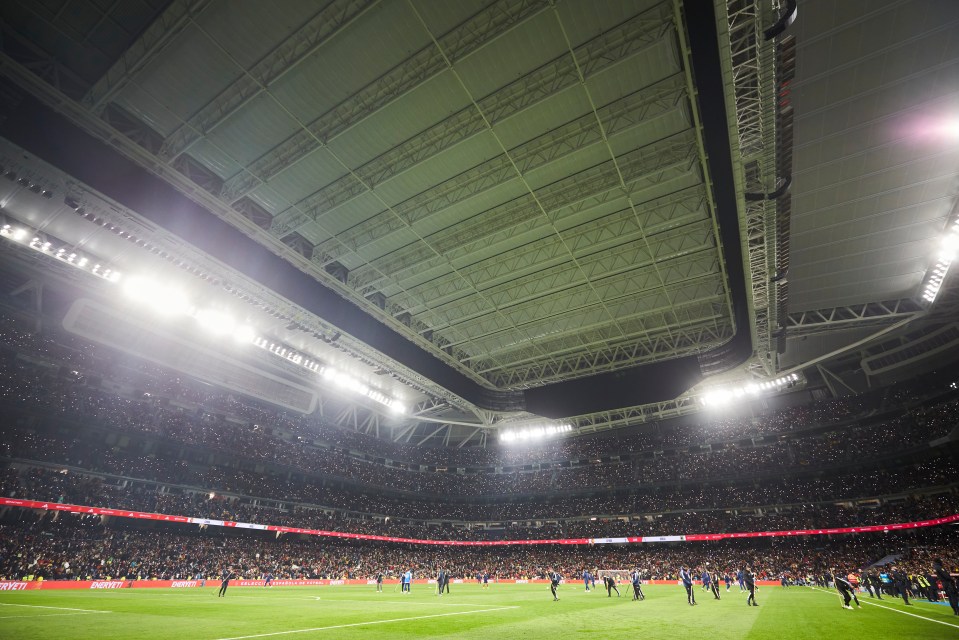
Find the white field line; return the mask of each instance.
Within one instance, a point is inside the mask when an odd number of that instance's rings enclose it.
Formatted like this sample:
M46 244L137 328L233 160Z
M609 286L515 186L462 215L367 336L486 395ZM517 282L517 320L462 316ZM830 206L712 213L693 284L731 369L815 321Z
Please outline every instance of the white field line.
M10 606L34 608L45 609L49 609L69 611L89 613L113 613L110 611L96 610L73 608L49 606L12 603L0 603L0 606Z
M892 607L860 599L860 603L879 607L894 612L932 622L941 624L955 628L959 628L959 625L905 611ZM811 589L828 594L833 593L817 587L810 587Z
M62 616L70 616L89 615L101 613L111 613L109 612L92 612L53 613L49 614L22 615L0 616L0 620L23 618L31 618L35 619Z
M270 602L278 600L295 600L318 601L326 603L338 603L342 602L368 604L373 601L369 600L350 599L325 596L300 596L235 594L225 596L224 600L237 598L254 599ZM491 608L508 606L501 604L490 604L465 602L461 603L406 600L397 601L387 600L375 600L379 604L390 604L432 606L467 607L484 607ZM137 593L138 598L146 596L159 597L184 597L193 596L198 598L207 596L206 592L202 593L185 589L176 593Z
M515 606L506 606L493 609L488 609L472 611L456 612L380 620L310 628L265 633L231 637L217 639L220 640L244 640L252 638L257 638L337 629L390 623L424 619L483 613L495 611L514 609L519 608Z
M460 603L417 601L398 601L384 600L382 601L375 601L379 604L395 604L410 605L433 606L481 607L494 608L516 608L504 605L496 604L468 603ZM325 598L323 602L331 603L346 602L369 604L370 600L341 599L336 598Z

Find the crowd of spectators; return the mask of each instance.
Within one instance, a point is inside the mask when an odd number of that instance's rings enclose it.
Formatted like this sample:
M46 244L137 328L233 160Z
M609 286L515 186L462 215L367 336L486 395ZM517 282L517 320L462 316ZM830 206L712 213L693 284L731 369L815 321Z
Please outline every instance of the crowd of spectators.
M73 378L18 359L2 358L0 364L0 401L20 407L22 412L43 411L65 417L83 427L139 435L162 443L191 446L198 460L205 456L201 449L221 452L238 461L273 464L276 474L295 473L345 480L368 487L457 496L516 495L652 485L679 481L740 479L795 468L821 468L901 453L944 436L955 428L959 399L949 395L933 405L915 407L903 413L835 428L828 425L767 441L715 440L710 444L689 445L688 434L679 436L660 428L659 447L672 438L684 442L687 446L656 450L638 448L645 440L643 433L612 439L626 449L606 450L603 456L591 458L590 444L599 440L569 439L562 446L571 457L560 461L541 458L535 468L522 469L495 467L465 470L407 465L401 468L362 458L341 447L331 447L307 437L280 430L273 422L246 424L200 407L192 409L174 405L145 391L137 398L125 398L79 384ZM86 433L70 440L28 432L6 439L1 453L9 457L45 460L159 480L182 481L184 452L176 445L177 455L166 459L175 468L164 474L157 454L164 446L153 446L150 456L142 456L133 445L103 454L95 450L95 441ZM782 411L767 416L778 420L788 412Z
M434 578L441 567L455 578L469 579L487 572L493 580L542 578L549 567L574 580L584 569L640 569L645 579L675 579L680 566L708 566L735 574L736 569L749 565L760 579L774 579L784 574L795 576L818 575L834 567L855 570L891 554L902 555L899 562L918 571L935 556L954 569L959 563L955 532L946 527L907 534L773 539L759 542L738 540L707 543L606 545L529 545L484 547L458 547L312 539L301 536L284 536L278 539L253 532L182 531L160 526L146 529L122 526L104 527L88 516L62 514L55 520L49 517L0 525L0 579L200 579L216 577L229 566L243 578L256 579L268 574L281 578L370 579L381 573L392 577L410 569L416 578Z
M815 495L792 496L791 502L735 502L736 493L724 505L701 508L679 501L691 495L667 495L659 510L628 509L621 503L615 516L564 512L568 502L539 503L530 506L542 512L537 516L524 515L521 502L506 519L498 505L469 505L470 513L450 518L451 505L430 506L425 501L396 501L387 515L372 516L369 509L359 509L363 497L355 494L339 494L346 506L272 501L261 498L237 498L202 489L179 489L142 482L116 484L87 474L28 468L8 468L0 478L0 494L9 497L166 514L353 533L360 533L421 539L541 539L708 533L802 529L880 524L926 519L959 513L959 494L954 491L852 502L831 502Z
M506 523L593 517L596 521L555 525L563 530L635 532L636 518L648 516L640 532L674 534L677 516L659 516L670 511L688 515L684 524L723 531L745 530L742 513L766 506L812 504L923 490L955 483L957 465L949 448L930 449L927 444L954 431L959 400L954 391L940 389L932 398L909 385L861 396L781 409L747 417L651 425L598 436L569 438L522 448L433 448L402 445L330 426L316 416L294 415L200 385L153 365L129 360L61 332L35 334L16 329L12 323L0 330L0 404L9 411L0 452L7 460L70 466L75 472L7 471L2 484L3 495L233 520L361 532L422 531L416 520ZM827 510L799 518L796 511L781 519L783 527L837 525ZM898 462L895 474L880 472L883 459L925 449L933 452ZM135 479L105 481L84 476L83 470ZM485 535L459 526L457 536ZM717 518L715 510L735 512L737 518ZM535 529L524 536L542 537L543 529Z
M959 513L954 445L928 446L956 430L959 401L954 391L904 384L866 395L762 412L756 415L655 424L603 434L512 446L447 448L406 445L338 428L318 416L296 415L204 386L152 364L138 362L56 330L34 333L0 321L0 404L5 410L0 496L341 532L436 540L515 540L613 537L810 529L913 521ZM674 579L679 565L711 565L729 571L749 564L762 577L817 575L832 567L856 568L890 553L904 553L902 563L919 572L936 555L955 568L959 563L954 527L937 527L896 535L817 536L661 546L643 545L455 547L376 543L292 535L131 522L116 518L9 508L0 510L0 577L205 579L231 566L245 577L365 578L411 570L419 577L432 577L441 568L462 579L488 572L496 579L541 577L548 566L570 577L587 568L640 568L648 579ZM897 458L895 473L882 472L891 458Z

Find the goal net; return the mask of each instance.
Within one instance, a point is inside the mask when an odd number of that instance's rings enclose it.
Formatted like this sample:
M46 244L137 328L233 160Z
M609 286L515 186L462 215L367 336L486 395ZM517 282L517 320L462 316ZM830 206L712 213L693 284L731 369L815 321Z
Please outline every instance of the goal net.
M597 571L597 582L602 581L604 577L613 577L615 580L615 584L627 584L631 583L631 575L632 571L627 569L605 569Z

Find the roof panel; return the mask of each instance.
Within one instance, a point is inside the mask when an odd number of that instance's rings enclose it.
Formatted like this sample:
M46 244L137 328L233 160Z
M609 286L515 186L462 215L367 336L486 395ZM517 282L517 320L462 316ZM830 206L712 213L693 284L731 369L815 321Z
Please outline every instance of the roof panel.
M494 0L458 0L454 3L447 0L415 0L414 6L431 32L437 36L443 35L485 7L493 4Z
M357 167L429 128L470 105L470 101L451 72L444 71L396 100L330 142L330 149L349 166Z
M385 208L377 197L371 193L365 192L333 210L325 211L316 222L333 234L339 233L371 217Z
M213 171L221 178L226 179L236 174L242 170L242 166L238 163L227 153L210 140L206 139L201 139L192 145L189 150L189 155L199 161L205 166Z
M265 208L269 212L274 215L288 208L291 204L282 194L271 188L267 185L263 184L250 192L249 197Z
M596 34L604 32L661 2L661 0L566 0L557 4L557 10L571 44L574 48L593 38Z
M230 58L197 27L190 25L178 34L160 56L152 60L137 76L137 83L142 89L164 105L183 120L188 118L220 93L240 76L243 71Z
M922 135L922 125L958 107L955 85L947 79L959 76L959 15L948 2L931 2L918 12L911 3L838 3L811 0L797 21L798 73L790 94L796 114L789 301L790 312L911 296L928 266L928 257L954 202L956 168L959 164L959 150L940 139Z
M374 82L387 71L414 52L428 45L430 40L405 3L387 2L377 5L308 57L272 85L270 90L295 116L304 122L310 122L348 98L363 87Z
M661 38L654 44L621 61L590 76L585 82L598 106L607 104L623 96L644 88L682 71L676 52L675 35L671 33L668 37Z
M232 114L218 127L206 136L228 153L238 162L245 165L260 157L301 128L299 124L268 94L260 93L241 108Z
M216 0L196 18L196 23L242 67L248 69L296 31L306 22L321 10L324 3L318 3L313 0L283 0L281 7L269 2L249 2L240 11L233 0Z
M283 193L290 202L298 202L327 185L346 173L342 165L323 148L318 148L304 158L291 165L268 181L271 187Z
M479 100L536 68L561 55L568 55L568 49L554 16L548 11L537 15L500 37L496 42L496 46L486 47L466 58L457 62L456 69L473 98Z
M113 101L138 118L163 137L167 137L184 123L181 117L175 113L161 101L136 84L129 84Z
M519 111L495 123L493 129L506 148L510 149L559 127L576 118L591 113L591 107L586 93L577 86L571 86L556 94L548 101L539 102L524 110Z
M449 149L441 152L421 162L414 171L404 173L378 186L376 191L390 204L396 204L449 180L454 180L456 176L492 158L501 155L502 151L492 136L487 132L472 137Z

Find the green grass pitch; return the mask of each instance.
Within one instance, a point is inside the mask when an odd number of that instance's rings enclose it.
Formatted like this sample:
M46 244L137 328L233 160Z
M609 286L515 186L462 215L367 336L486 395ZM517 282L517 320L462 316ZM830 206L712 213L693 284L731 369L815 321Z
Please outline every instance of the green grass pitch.
M765 587L758 592L759 607L748 607L737 586L717 601L697 587L697 607L687 606L684 591L680 586L645 586L646 601L632 602L623 584L621 599L596 591L586 594L579 583L561 585L559 602L552 601L547 585L491 585L487 591L475 584L451 585L452 593L439 599L427 585L415 585L411 595L403 595L387 584L379 595L372 586L292 587L231 587L226 598L216 598L217 589L133 589L98 592L74 591L0 592L0 637L22 640L66 638L108 640L114 638L160 639L185 638L196 640L274 638L396 639L405 637L513 639L588 637L621 639L638 634L645 639L696 637L816 639L832 637L864 638L959 638L959 620L948 607L919 601L909 608L893 598L880 602L864 597L862 610L843 610L836 592L801 588Z

